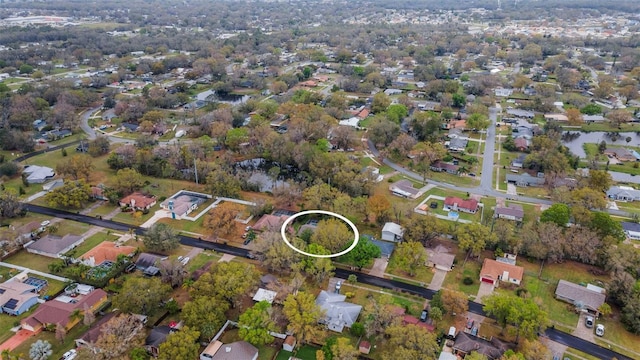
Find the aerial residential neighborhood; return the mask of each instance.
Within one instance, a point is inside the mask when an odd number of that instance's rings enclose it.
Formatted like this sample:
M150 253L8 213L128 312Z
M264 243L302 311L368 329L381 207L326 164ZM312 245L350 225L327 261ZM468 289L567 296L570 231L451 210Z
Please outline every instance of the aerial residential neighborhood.
M0 0L0 359L261 360L459 360L640 359L640 105L640 4L630 0L597 1L541 0L532 2L476 0L466 2L357 0L351 1L148 1Z

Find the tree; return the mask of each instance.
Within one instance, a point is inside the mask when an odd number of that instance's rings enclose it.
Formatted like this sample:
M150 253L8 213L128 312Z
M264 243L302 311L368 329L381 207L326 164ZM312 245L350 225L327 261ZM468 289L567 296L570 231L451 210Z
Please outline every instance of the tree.
M101 350L91 354L92 358L98 360L104 360L124 358L134 348L143 346L146 335L144 329L144 325L139 317L129 314L121 314L112 318L105 324L100 336L96 342L96 348Z
M53 353L51 344L48 341L38 340L32 344L29 350L29 355L30 359L35 360L45 360L49 358Z
M66 181L63 186L48 192L45 196L45 200L51 207L81 208L86 201L88 201L91 193L91 187L83 180L79 180L75 181Z
M541 341L537 340L532 340L524 339L521 345L521 352L523 356L522 360L529 360L546 359L550 357L550 353L548 348Z
M269 333L276 330L275 324L271 317L271 304L266 301L260 301L240 315L238 323L239 333L240 338L256 346L260 346L268 344L272 342L275 338Z
M581 125L584 121L582 115L579 110L575 108L571 108L566 111L566 113L568 120L568 124L573 126L577 126Z
M123 312L145 314L152 314L161 307L162 302L167 299L171 291L171 287L167 284L163 284L159 278L131 277L125 281L120 291L113 299L114 306Z
M465 313L468 309L468 300L466 294L459 291L451 290L446 288L441 291L441 296L440 294L443 309L446 313L450 313L458 315Z
M286 272L291 271L295 264L300 263L301 254L293 250L283 241L279 232L269 231L261 234L255 242L255 246L252 252L261 263L264 266L271 272Z
M88 180L94 168L94 166L90 157L80 155L76 155L63 162L57 165L56 170L57 173L67 176L70 176L74 180L83 179Z
M460 226L456 232L456 235L460 248L464 250L468 250L470 254L479 257L482 251L487 246L495 243L497 239L496 235L486 226L479 223L467 223Z
M343 337L339 337L336 341L331 347L332 357L333 360L354 360L358 359L359 351L351 343L350 339Z
M371 242L368 237L361 236L358 243L355 248L348 253L342 256L340 259L341 262L345 262L357 267L358 271L362 270L362 268L368 266L372 260L381 256L381 252L380 248Z
M347 248L354 240L354 235L350 228L341 219L331 218L319 221L315 230L311 238L311 242L320 245L326 249L333 253L341 251Z
M198 358L200 345L199 345L198 340L200 336L199 332L188 327L185 327L179 331L172 333L167 336L166 341L161 344L159 349L158 360L192 359Z
M387 351L382 354L382 360L393 360L397 359L410 360L437 359L440 349L436 341L436 335L428 331L424 328L416 325L395 325L386 329L385 333L389 338Z
M376 336L383 334L385 329L394 324L399 318L396 312L390 311L390 307L394 306L393 299L389 294L383 294L369 300L365 305L361 316L364 326L366 335L369 337Z
M403 242L398 245L391 260L397 267L408 273L409 276L415 276L418 268L421 266L425 266L427 258L427 254L425 249L421 243L413 241L406 241L408 242Z
M173 288L181 286L187 273L183 264L175 257L171 257L164 261L159 264L159 268L162 281L168 284Z
M230 149L234 151L240 150L239 149L240 144L247 142L249 139L248 129L244 128L235 128L228 130L226 136L225 145Z
M399 104L392 104L394 105L389 105L386 111L386 115L389 120L395 123L400 124L401 124L404 119L408 114L408 110L406 106Z
M12 190L7 189L0 193L0 218L13 218L18 216L23 213L23 206L19 199L16 195Z
M403 236L405 240L419 242L425 246L428 246L441 235L446 232L446 225L436 220L436 217L426 216L413 216L408 221L405 227L404 235Z
M371 108L373 113L376 114L384 112L389 106L391 104L391 100L388 95L387 95L383 92L379 92L374 95L372 102Z
M496 321L501 325L503 332L507 325L513 325L516 338L516 344L521 335L530 340L537 338L538 332L542 332L546 327L548 322L547 313L543 310L530 298L524 298L508 293L496 293L482 299L484 304L483 309L486 313L496 318Z
M208 229L212 231L215 239L220 235L226 236L232 234L236 227L236 222L235 220L242 209L238 204L231 202L224 202L211 210L206 216L204 222L204 226Z
M458 108L463 108L466 103L466 99L464 95L457 93L455 93L452 95L453 107Z
M605 303L603 303L598 309L599 313L604 317L605 317L609 316L612 312L611 306L609 304Z
M185 303L181 313L181 317L184 321L186 325L198 331L202 339L206 341L210 340L216 333L226 320L225 312L229 309L229 303L216 297L198 296L193 299Z
M228 301L231 306L235 306L236 301L242 296L247 294L258 283L258 273L253 265L236 262L222 262L214 265L194 283L190 293L192 297L204 296L209 297L220 298Z
M542 222L551 222L561 227L565 227L569 221L570 217L570 212L569 207L565 204L559 203L555 203L541 213L540 220Z
M179 237L174 229L165 223L156 223L149 228L145 234L143 241L146 248L151 251L166 252L174 249L179 246Z
M485 115L477 113L473 113L475 114L470 115L468 119L466 120L466 124L467 128L478 130L483 130L487 128L490 124L489 120Z
M88 151L89 155L93 157L97 157L109 153L110 145L108 138L104 136L98 136L97 138L89 142Z
M322 310L315 302L315 297L310 293L301 291L294 294L289 294L284 302L283 308L283 312L288 321L287 329L297 336L299 346L316 338L321 332L319 328L318 323L324 315Z
M611 124L611 125L619 127L621 125L630 122L633 118L632 114L628 111L623 109L619 109L617 110L613 110L607 113L606 117L610 120Z
M232 175L220 166L216 166L206 175L206 182L208 191L214 196L236 198L240 196L241 187L239 180Z
M612 183L612 179L611 175L608 171L600 170L590 170L588 180L588 186L593 189L598 191L605 192L610 188Z
M117 171L115 181L113 188L120 193L124 195L130 194L144 186L144 180L141 174L137 170L130 168L125 168Z
M379 194L375 194L367 199L367 209L374 215L376 219L383 217L384 214L388 212L391 207L391 205L387 198L383 195Z
M626 236L624 231L620 222L612 219L609 213L601 212L593 212L589 226L590 229L597 232L600 237L603 238L610 236L614 239L619 243L625 240Z
M475 351L473 351L465 356L465 360L488 360L488 358L486 356Z
M300 264L300 268L308 275L314 278L317 283L322 283L327 278L333 276L333 272L335 268L330 258L321 258L304 256ZM312 243L307 246L305 251L312 254L325 255L331 254L332 253L319 244Z
M581 113L587 115L594 115L601 114L602 112L602 108L598 105L593 103L589 103L582 108L580 110Z

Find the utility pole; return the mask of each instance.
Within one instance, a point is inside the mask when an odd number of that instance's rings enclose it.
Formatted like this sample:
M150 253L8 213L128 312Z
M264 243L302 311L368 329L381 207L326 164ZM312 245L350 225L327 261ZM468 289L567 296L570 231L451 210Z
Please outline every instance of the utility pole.
M196 184L199 184L198 179L198 175L196 163L196 159L194 156L194 164L195 180Z

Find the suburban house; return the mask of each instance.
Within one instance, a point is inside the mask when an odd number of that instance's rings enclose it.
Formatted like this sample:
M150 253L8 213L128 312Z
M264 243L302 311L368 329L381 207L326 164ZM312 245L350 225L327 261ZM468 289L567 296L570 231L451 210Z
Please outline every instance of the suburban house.
M157 326L152 329L150 333L145 340L145 344L144 346L148 353L155 357L159 356L159 348L161 344L165 342L168 335L175 331L174 329L165 325Z
M172 213L174 218L178 218L179 219L190 214L194 210L198 208L199 201L195 201L189 196L185 195L181 195L175 198L171 198L167 199L160 204L161 208L168 210Z
M468 139L456 137L457 138L452 138L447 142L445 142L445 146L449 151L456 152L464 152L466 149L468 143Z
M412 183L408 180L400 180L390 185L389 189L392 193L394 195L406 198L415 199L421 196L425 192L421 189L414 188Z
M291 335L287 335L283 343L282 348L284 351L293 352L297 343L297 339L293 336Z
M426 250L428 255L427 266L429 267L433 267L440 270L449 271L453 269L455 257L455 254L449 253L447 248L443 246L439 245L435 248L427 248Z
M120 207L130 207L136 210L142 211L149 209L156 204L156 200L155 196L148 196L143 194L139 192L135 192L123 198L119 202Z
M636 240L640 240L640 224L633 222L622 222L622 226L624 231L628 238Z
M582 115L584 123L601 122L602 122L606 120L604 116L602 115L592 115L584 114Z
M43 130L47 127L47 123L43 120L42 119L38 119L32 122L34 130L38 131L39 132Z
M618 160L622 162L638 161L639 160L632 151L629 150L624 148L608 148L604 150L604 154L610 157L614 157Z
M565 122L569 121L568 120L568 118L566 115L562 114L545 114L544 117L546 121Z
M459 175L459 166L453 164L447 163L441 161L437 161L431 165L430 166L430 170L437 172L446 172L450 174L457 175Z
M257 360L259 353L256 347L245 341L238 341L228 344L224 344L216 339L210 343L203 351L200 355L199 360Z
M512 174L506 173L506 182L514 184L517 186L523 187L530 186L540 186L544 185L545 181L544 175L540 173L539 176L535 177L527 173L519 174Z
M104 191L103 187L99 186L92 186L91 189L91 193L90 197L93 199L98 200L108 201L109 199L104 195Z
M31 307L38 303L38 296L36 287L16 280L10 280L0 284L0 313L10 314L16 316L28 311Z
M535 113L532 111L525 110L519 109L507 109L506 111L508 115L517 117L522 118L532 119L535 117Z
M398 242L402 241L404 231L402 227L398 224L391 222L386 222L382 230L381 239L387 241Z
M33 314L21 321L22 329L38 332L50 325L56 326L58 324L64 326L67 330L71 328L80 321L81 317L70 316L75 312L79 310L82 314L86 309L89 311L95 312L103 306L107 301L107 293L101 289L95 289L86 295L82 294L77 294L73 297L66 295L61 295L40 305Z
M489 359L493 360L501 358L504 353L509 349L507 345L496 338L492 336L491 340L486 340L482 338L471 335L461 331L456 338L453 348L454 353L462 357L472 352L477 352L485 356Z
M347 296L335 293L330 293L325 290L321 291L316 300L316 304L322 308L325 313L324 318L319 322L326 325L328 329L337 332L342 332L345 327L350 328L357 319L362 308L362 306L344 301Z
M95 353L100 350L95 345L99 338L102 334L104 325L111 319L116 315L116 312L109 312L98 321L87 331L79 338L75 340L76 348L86 347Z
M486 258L483 263L480 273L480 281L486 283L492 284L494 288L498 285L500 281L520 285L524 274L524 268L504 261L500 261Z
M521 205L517 204L511 204L505 207L501 206L496 206L494 213L494 217L504 219L518 221L522 221L524 216L524 211Z
M532 140L534 135L533 129L531 128L532 127L519 125L512 128L512 137L515 139L519 138L523 138L527 140Z
M499 88L495 88L494 90L495 96L500 97L508 97L512 95L513 93L513 89Z
M123 129L128 132L135 132L138 130L139 126L138 124L128 123L125 122L121 124L122 129Z
M511 167L516 168L523 168L525 160L527 155L526 154L522 154L518 156L518 157L511 161Z
M279 231L284 223L290 216L284 215L280 215L264 214L252 227L252 229L258 231Z
M632 187L626 186L613 186L606 192L607 198L618 201L640 201L640 190L637 190Z
M514 139L514 144L515 148L519 151L525 151L529 149L530 141L524 137L518 137Z
M449 130L452 129L460 129L462 130L466 128L466 120L452 120L442 125L444 128Z
M50 234L48 234L43 237L25 246L28 252L45 256L56 258L72 249L83 242L83 238L80 236L68 234L62 237Z
M561 300L574 305L582 311L590 313L599 316L599 309L605 302L606 296L603 289L592 285L584 286L564 280L560 280L556 289L555 294L556 299Z
M26 181L30 184L37 183L41 184L54 177L55 173L53 169L45 166L31 165L26 165L23 170L23 174L27 174Z
M479 208L479 204L477 200L473 199L464 200L460 198L456 197L449 196L445 198L444 205L444 211L458 211L473 214L477 212Z
M451 139L455 138L459 138L468 139L468 137L466 136L461 128L453 128L448 130L447 136Z
M275 291L270 290L262 288L259 288L256 293L253 297L252 300L258 302L262 301L266 301L271 304L275 299L277 295L277 292Z
M138 257L136 264L136 268L141 271L146 275L153 276L159 273L160 269L158 267L159 263L161 262L163 257L158 255L147 253L141 253Z
M137 248L130 246L122 245L118 245L114 242L108 241L104 241L81 256L80 258L84 264L93 267L98 265L106 261L116 262L119 256L122 255L126 256L130 258L135 254Z

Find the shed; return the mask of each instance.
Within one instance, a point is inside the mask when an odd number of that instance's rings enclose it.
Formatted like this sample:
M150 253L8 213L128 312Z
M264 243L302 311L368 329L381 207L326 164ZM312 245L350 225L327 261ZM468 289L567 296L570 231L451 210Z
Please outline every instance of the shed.
M391 222L386 222L382 230L381 239L387 241L398 242L402 241L404 231L402 227L398 224Z

